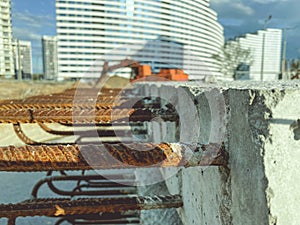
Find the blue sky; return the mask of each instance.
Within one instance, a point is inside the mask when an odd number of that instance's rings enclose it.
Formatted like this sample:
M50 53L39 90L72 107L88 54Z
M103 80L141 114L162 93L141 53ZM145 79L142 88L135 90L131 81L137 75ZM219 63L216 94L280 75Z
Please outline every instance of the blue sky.
M212 8L219 14L219 21L224 27L225 34L226 38L230 38L239 35L250 32L254 32L263 28L264 20L271 14L273 18L267 26L271 28L278 28L295 27L299 25L296 29L290 30L287 33L288 46L287 51L288 58L295 58L300 57L300 42L300 15L299 11L300 7L300 0L211 0ZM12 10L13 32L14 37L32 42L33 58L33 67L34 73L42 72L42 62L41 39L42 35L55 35L56 31L55 24L55 0L12 0Z
M268 28L294 28L289 30L286 32L287 38L287 58L296 58L300 57L299 48L300 50L300 13L299 15L300 4L300 0L211 0L211 6L219 14L219 21L224 27L224 31L226 38L232 37L243 34L256 31L259 29L263 29L265 18L266 20L270 14L272 18L268 24Z
M33 63L33 72L38 73L42 72L42 60L41 39L42 35L56 35L55 14L55 0L12 0L12 14L13 32L13 36L20 39L25 40L31 41L32 45Z

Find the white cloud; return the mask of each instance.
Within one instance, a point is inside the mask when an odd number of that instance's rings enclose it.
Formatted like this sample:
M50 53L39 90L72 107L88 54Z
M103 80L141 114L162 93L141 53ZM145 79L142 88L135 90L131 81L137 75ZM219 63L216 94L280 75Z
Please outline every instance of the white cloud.
M55 15L47 13L43 14L35 14L26 10L22 10L22 12L18 11L13 11L12 17L13 27L13 37L23 40L30 41L32 45L32 52L33 68L34 72L42 72L42 65L41 61L42 57L41 41L41 37L51 31L55 29Z
M16 38L24 40L28 40L33 42L37 41L41 41L41 35L40 35L37 33L31 31L27 28L13 27L13 36Z
M23 12L25 13L18 12L14 12L12 15L13 20L14 24L21 24L27 26L27 27L42 28L45 26L55 26L55 18L54 18L50 15L34 15L27 11Z
M283 2L287 2L290 0L254 0L252 1L258 3L262 4L277 3Z
M211 3L213 8L219 13L223 13L223 15L233 16L236 15L247 15L249 16L254 14L254 10L248 5L242 1L240 0L212 0Z
M232 12L235 14L241 14L252 15L254 12L254 10L244 2L240 0L211 0L211 3L214 9L215 8L219 11L223 9L225 11Z
M254 11L251 7L247 6L240 2L241 3L238 3L234 4L233 9L235 8L237 10L241 10L239 11L243 12L248 15L253 15L254 13Z
M268 22L268 27L273 28L298 27L297 29L290 30L287 33L288 40L287 53L289 58L295 58L299 56L298 54L300 35L300 18L299 14L300 2L299 0L211 0L211 6L218 14L218 18L224 27L226 38L230 38L247 33L256 31L263 28L264 22L269 15L273 16L272 20Z

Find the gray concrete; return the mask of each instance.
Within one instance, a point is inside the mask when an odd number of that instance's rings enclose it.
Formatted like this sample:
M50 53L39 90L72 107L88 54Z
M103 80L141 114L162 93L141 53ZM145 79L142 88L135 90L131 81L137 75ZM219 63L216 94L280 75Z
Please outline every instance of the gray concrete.
M224 142L230 158L228 167L208 167L182 169L176 176L173 168L161 170L163 176L172 177L165 182L169 192L173 194L182 193L185 206L177 211L183 223L188 225L223 224L243 225L264 224L275 225L300 224L300 215L298 211L300 207L300 168L299 164L300 154L300 82L279 83L241 82L212 84L198 83L170 83L153 84L143 86L145 94L161 94L167 99L171 99L180 117L180 129L169 135L161 135L160 141L182 141L186 142L219 143ZM154 141L159 141L158 133L169 128L157 130L153 127L156 136ZM197 113L194 108L198 109Z
M183 225L181 220L176 210L177 209L156 209L158 210L153 210L141 211L141 224L146 225L159 225L157 224L166 225ZM156 195L166 195L170 194L163 180L160 182L156 182L155 184L151 185L146 185L138 186L138 189L139 195L147 196ZM154 171L149 170L152 171L148 174L151 176L150 173ZM139 174L141 174L141 171L139 171ZM146 172L143 173L146 174Z

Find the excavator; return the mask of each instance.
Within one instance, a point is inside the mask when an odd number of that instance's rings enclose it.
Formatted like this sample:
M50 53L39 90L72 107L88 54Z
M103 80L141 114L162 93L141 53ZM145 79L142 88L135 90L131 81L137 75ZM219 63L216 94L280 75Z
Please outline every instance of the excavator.
M161 81L188 81L188 76L182 69L166 68L160 69L159 73L153 73L150 65L142 65L138 62L135 63L128 66L132 69L130 81L132 82L141 81L156 81L154 80Z
M126 60L122 60L119 64L111 66L109 66L107 61L104 62L103 69L100 77L96 83L98 84L104 81L107 77L109 72L111 72L117 69L122 68L128 67L132 69L131 70L130 82L145 81L188 81L188 74L185 73L182 69L172 68L166 68L160 69L160 72L156 74L152 72L151 66L147 64L143 65L140 62L128 59L124 59Z

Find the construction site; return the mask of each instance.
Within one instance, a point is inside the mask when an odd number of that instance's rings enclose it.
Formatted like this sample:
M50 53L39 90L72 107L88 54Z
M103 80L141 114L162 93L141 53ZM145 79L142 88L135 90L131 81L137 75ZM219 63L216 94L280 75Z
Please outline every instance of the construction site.
M298 212L300 194L297 183L300 177L298 160L299 154L299 98L295 98L300 92L298 82L272 83L241 82L223 83L187 82L188 76L182 70L166 69L157 74L152 74L150 67L123 60L121 66L130 64L133 72L130 80L111 78L105 80L105 75L94 84L81 82L59 84L24 84L24 93L18 82L7 84L19 92L3 96L0 105L1 141L0 153L1 189L0 224L134 224L193 225L218 224L223 225L236 224L298 224L300 220ZM106 66L102 75L117 68Z

